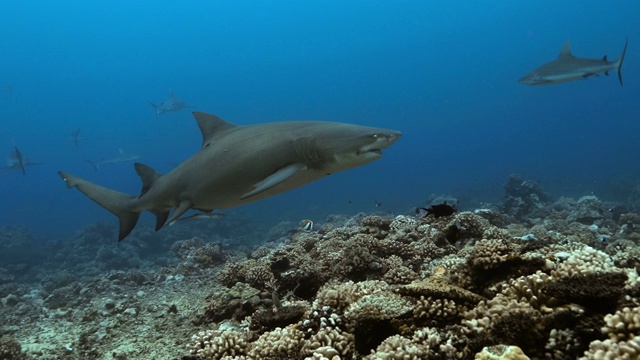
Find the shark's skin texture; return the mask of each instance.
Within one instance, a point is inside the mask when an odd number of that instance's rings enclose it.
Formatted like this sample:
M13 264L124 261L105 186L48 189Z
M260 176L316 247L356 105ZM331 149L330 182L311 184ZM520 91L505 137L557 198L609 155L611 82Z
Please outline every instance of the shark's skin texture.
M165 113L171 112L175 112L180 111L187 108L194 108L193 106L187 105L184 100L174 95L174 93L170 90L169 98L158 105L152 102L148 102L156 111L156 118Z
M582 80L592 76L598 76L599 73L604 73L608 76L610 70L614 70L618 73L618 77L622 87L623 83L621 69L627 47L628 39L620 56L616 61L608 61L606 55L601 59L578 58L572 55L569 41L565 44L558 58L542 65L518 80L522 84L535 86L559 84L576 80Z
M378 159L382 156L381 150L388 147L402 136L398 131L342 123L310 121L280 122L243 126L231 124L210 113L193 112L203 135L203 144L201 149L166 175L162 175L146 165L136 163L135 167L143 182L142 193L138 197L108 189L63 172L58 172L69 188L75 187L95 202L118 216L120 223L119 240L125 238L134 227L141 212L146 210L156 215L156 231L177 219L187 210L194 209L206 212L243 205L296 188L336 172L356 167Z

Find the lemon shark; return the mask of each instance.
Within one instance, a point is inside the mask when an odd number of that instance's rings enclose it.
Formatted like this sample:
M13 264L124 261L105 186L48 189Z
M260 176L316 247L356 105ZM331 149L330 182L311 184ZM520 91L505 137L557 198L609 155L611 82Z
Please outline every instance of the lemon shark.
M570 42L566 42L559 55L555 60L544 64L537 68L518 80L518 82L528 85L538 86L541 85L551 85L585 79L591 76L598 76L598 74L603 72L608 76L610 70L616 70L621 86L623 83L621 69L624 58L627 48L628 38L624 46L622 53L618 59L614 61L608 61L606 54L602 59L597 59L579 58L574 56L571 51Z
M136 196L109 189L60 171L59 173L69 189L75 187L96 203L119 217L119 240L124 239L134 228L142 211L148 211L156 215L156 231L177 219L189 209L193 209L208 213L216 209L230 208L247 204L299 187L334 173L356 167L378 159L383 155L381 150L390 146L402 136L400 131L335 122L305 121L279 122L240 126L227 122L216 116L201 112L193 112L194 116L201 131L203 140L201 149L164 176L145 164L133 164L142 181L141 195Z

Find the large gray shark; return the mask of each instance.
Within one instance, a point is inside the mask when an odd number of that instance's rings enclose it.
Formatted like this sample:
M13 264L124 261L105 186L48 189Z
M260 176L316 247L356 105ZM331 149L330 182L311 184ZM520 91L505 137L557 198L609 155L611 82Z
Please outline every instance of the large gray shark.
M10 153L6 164L7 165L2 168L6 168L16 170L20 170L24 176L26 173L26 166L41 165L45 163L30 162L27 158L23 156L20 150L14 145L14 150Z
M296 188L336 172L356 167L378 159L382 156L382 149L387 148L400 138L401 133L397 131L342 123L310 121L281 122L242 126L232 124L210 114L199 112L193 112L202 134L203 144L199 151L164 176L148 166L136 162L135 168L143 183L141 194L136 196L108 189L63 172L58 172L69 188L76 187L89 198L117 216L120 224L119 240L125 238L135 226L141 212L146 210L156 215L156 231L177 219L190 208L205 212L243 205Z
M622 53L616 61L608 61L606 55L601 59L596 59L578 58L572 55L570 43L566 42L558 58L537 68L518 80L520 83L537 86L542 85L550 85L585 79L591 76L598 76L598 74L603 72L608 76L610 70L616 70L621 86L623 84L621 68L627 48L628 38L624 46Z
M129 154L127 154L123 149L119 149L119 156L113 158L100 161L94 161L86 159L84 160L91 164L97 172L101 166L111 164L115 164L132 161L138 160L140 156Z
M158 105L151 102L149 102L152 107L156 110L156 117L165 113L170 112L175 112L180 111L186 108L194 108L186 104L184 100L174 95L174 93L170 90L169 98Z

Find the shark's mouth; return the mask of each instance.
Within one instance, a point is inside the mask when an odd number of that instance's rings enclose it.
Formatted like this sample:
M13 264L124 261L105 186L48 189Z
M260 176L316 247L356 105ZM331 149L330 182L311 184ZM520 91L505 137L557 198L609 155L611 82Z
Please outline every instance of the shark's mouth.
M356 153L358 157L365 158L378 158L382 156L382 149L361 149Z
M382 156L383 154L381 149L362 149L357 152L357 156L370 155Z

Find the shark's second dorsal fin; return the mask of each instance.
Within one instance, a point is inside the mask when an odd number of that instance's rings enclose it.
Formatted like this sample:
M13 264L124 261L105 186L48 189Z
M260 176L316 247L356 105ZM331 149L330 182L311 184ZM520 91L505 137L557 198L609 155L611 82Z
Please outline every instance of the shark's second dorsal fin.
M137 173L140 177L143 184L140 196L144 195L152 186L157 179L163 175L152 168L146 165L139 163L135 163L134 166Z
M573 57L571 50L570 42L568 40L563 47L560 53L559 58L566 57Z
M203 148L210 144L216 133L222 132L222 131L236 127L237 125L228 122L214 115L208 113L200 112L192 112L195 118L201 131L203 139L202 148Z

